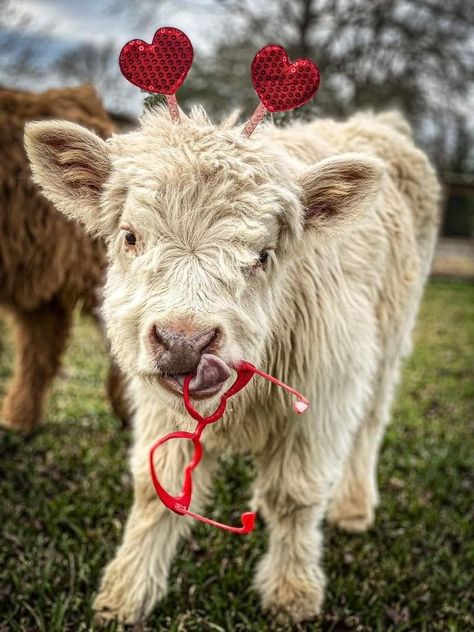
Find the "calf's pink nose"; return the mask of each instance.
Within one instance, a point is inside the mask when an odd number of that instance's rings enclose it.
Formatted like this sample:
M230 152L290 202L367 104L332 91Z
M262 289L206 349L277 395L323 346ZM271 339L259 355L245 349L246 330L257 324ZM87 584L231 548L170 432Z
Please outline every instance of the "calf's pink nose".
M158 367L163 373L172 374L183 374L195 371L199 364L202 354L208 351L216 351L219 343L219 329L215 328L197 331L193 331L178 325L174 327L154 324L151 329L149 337L150 345Z

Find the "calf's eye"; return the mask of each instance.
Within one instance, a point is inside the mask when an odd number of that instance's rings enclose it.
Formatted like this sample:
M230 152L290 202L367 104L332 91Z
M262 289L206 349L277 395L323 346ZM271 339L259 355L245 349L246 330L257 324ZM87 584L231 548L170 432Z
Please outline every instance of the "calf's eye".
M136 243L136 237L134 233L129 231L128 231L125 236L125 241L128 246L134 246Z
M260 252L258 257L258 261L261 266L263 266L267 263L269 256L269 251L265 250L264 250Z

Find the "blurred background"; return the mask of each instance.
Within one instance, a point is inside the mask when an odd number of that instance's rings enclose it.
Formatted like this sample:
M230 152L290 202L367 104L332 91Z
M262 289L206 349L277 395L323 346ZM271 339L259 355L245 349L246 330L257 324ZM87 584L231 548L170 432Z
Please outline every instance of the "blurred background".
M116 123L128 125L141 114L145 95L125 81L118 68L117 57L121 47L127 40L137 37L150 41L156 28L163 25L177 26L188 34L195 48L195 61L179 97L183 106L201 103L217 120L237 107L246 115L257 103L250 79L250 63L256 51L268 42L279 42L287 48L291 57L307 56L317 60L322 72L322 84L315 102L294 115L307 117L313 115L343 117L358 109L401 109L413 125L418 143L426 149L439 170L445 189L443 235L450 238L440 256L466 259L458 262L459 273L474 274L472 243L468 242L474 233L474 3L469 0L222 0L137 0L133 2L120 0L0 0L0 85L36 91L90 82L95 86ZM445 268L457 262L444 261Z
M201 103L216 121L238 108L246 117L258 103L250 81L250 64L258 49L271 41L285 46L293 59L304 56L317 60L323 77L314 102L274 121L279 124L295 117L325 116L343 118L360 109L401 109L412 124L418 144L428 152L443 182L442 227L434 264L435 277L428 283L415 335L415 350L405 366L402 383L384 444L380 470L381 505L374 530L354 538L325 526L328 586L325 612L318 623L297 627L303 631L383 630L388 632L474 630L472 574L473 563L474 375L474 0L0 0L0 381L0 632L86 632L93 629L91 605L103 566L113 555L131 504L132 486L127 466L130 432L126 428L130 412L121 397L120 380L97 322L97 293L106 263L105 244L92 239L54 210L33 186L23 144L24 122L33 118L65 118L88 126L105 138L117 127L127 130L137 124L147 95L129 84L119 72L118 55L123 44L134 37L150 41L159 26L175 26L186 32L195 47L195 61L178 98L182 108ZM181 549L172 571L170 593L141 632L207 630L245 632L278 629L261 610L257 596L251 589L252 571L267 542L261 520L255 532L239 542L201 524ZM247 506L253 471L251 461L239 458L224 459L223 474L217 478L213 518L237 522L240 508ZM91 88L63 89L92 83L104 103L107 113ZM28 440L2 426L33 434Z

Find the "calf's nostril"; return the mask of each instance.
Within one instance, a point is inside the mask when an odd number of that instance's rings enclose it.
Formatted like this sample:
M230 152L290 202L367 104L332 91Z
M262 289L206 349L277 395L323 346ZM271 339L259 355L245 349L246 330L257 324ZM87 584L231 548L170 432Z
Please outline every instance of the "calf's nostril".
M158 344L163 344L163 339L160 333L160 331L159 327L153 325L152 334L156 342L160 343Z
M209 331L204 332L198 336L195 342L196 348L199 352L203 352L208 347L217 339L218 335L218 328L215 328Z

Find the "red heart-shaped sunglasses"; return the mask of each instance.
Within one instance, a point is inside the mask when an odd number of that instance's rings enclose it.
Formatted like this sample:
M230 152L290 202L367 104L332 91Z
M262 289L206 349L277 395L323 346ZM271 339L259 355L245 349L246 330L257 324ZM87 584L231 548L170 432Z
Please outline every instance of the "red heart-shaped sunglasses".
M189 510L192 493L192 474L203 456L203 447L201 441L201 436L206 426L221 419L226 409L228 399L243 389L256 374L261 376L293 394L297 399L293 407L298 414L304 413L309 406L309 401L299 392L272 376L258 369L250 363L242 361L235 368L237 375L235 382L221 397L218 407L211 415L204 417L194 408L190 400L189 387L192 377L191 373L185 378L183 386L183 397L186 410L198 423L195 432L177 431L170 433L156 441L152 446L149 453L149 463L152 481L157 494L165 506L179 515L186 515L205 523L234 533L245 534L253 530L255 522L256 514L252 512L244 512L241 516L242 526L233 526L224 524L197 514ZM169 494L159 482L154 465L154 454L161 445L173 439L182 439L191 440L194 445L194 451L193 458L185 468L183 486L180 494L176 496Z

